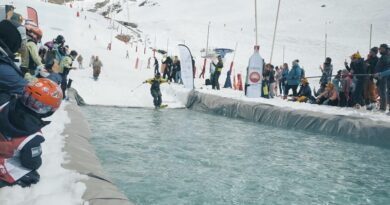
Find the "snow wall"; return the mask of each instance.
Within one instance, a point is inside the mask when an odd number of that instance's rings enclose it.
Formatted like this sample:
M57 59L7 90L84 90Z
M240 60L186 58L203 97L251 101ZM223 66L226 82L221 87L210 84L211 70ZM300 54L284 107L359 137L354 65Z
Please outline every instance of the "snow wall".
M294 110L290 108L283 108L270 105L248 102L202 93L193 90L189 95L186 107L192 110L197 111L211 113L221 115L228 117L244 119L271 126L287 129L306 131L324 134L339 137L344 140L383 147L390 148L390 126L387 122L375 121L369 119L347 116L335 115L306 111Z
M68 113L71 120L70 124L67 124L63 134L67 135L65 149L69 157L69 163L62 165L68 169L74 170L89 177L84 182L88 188L84 194L83 199L89 203L89 205L131 205L126 196L118 190L118 189L105 174L99 160L95 154L94 148L90 145L89 141L91 134L88 124L76 103L80 104L83 101L74 89L71 88L68 92L68 96L70 97L69 104L67 104L65 109Z

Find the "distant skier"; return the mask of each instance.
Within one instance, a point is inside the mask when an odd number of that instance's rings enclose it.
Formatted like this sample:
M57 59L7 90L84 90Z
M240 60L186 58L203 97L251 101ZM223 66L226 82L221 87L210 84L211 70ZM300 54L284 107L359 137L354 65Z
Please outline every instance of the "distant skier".
M150 79L147 80L142 83L147 83L151 84L151 89L150 87L151 94L154 100L153 101L154 105L156 109L161 107L162 101L162 95L160 89L160 85L161 83L165 83L169 82L165 79L161 78L161 74L160 73L156 73L154 78Z
M93 64L92 62L93 70L93 77L95 81L99 79L98 78L101 72L101 68L103 65L101 61L100 61L98 56L97 55L94 59Z
M156 57L154 57L154 74L160 73L159 72L159 63Z
M126 59L130 58L129 57L129 51L127 49L126 54Z
M83 69L83 59L82 55L80 55L77 57L77 61L79 65L79 69Z

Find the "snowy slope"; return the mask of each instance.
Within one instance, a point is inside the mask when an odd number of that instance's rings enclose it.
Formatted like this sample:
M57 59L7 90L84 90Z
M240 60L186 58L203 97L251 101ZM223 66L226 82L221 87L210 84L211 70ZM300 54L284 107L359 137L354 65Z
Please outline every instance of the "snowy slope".
M390 1L386 0L373 1L369 0L315 0L304 0L286 1L282 0L280 14L279 24L273 59L273 63L277 65L281 64L283 59L283 46L286 46L285 61L289 63L293 60L298 58L307 71L307 75L319 75L318 66L324 61L324 36L326 31L328 35L328 56L333 57L335 69L342 68L345 59L358 50L364 56L368 53L369 45L369 32L370 24L373 24L373 37L372 46L385 42L389 43L390 29L390 14L388 10L390 6ZM247 59L251 54L255 43L253 14L254 14L253 1L221 0L199 0L195 1L185 0L155 0L151 2L158 2L159 6L148 6L138 7L141 1L128 3L127 1L111 0L112 3L122 3L124 9L118 14L112 14L113 19L129 20L138 24L140 28L151 40L154 45L154 37L157 37L156 46L166 49L169 38L169 48L174 55L175 45L186 42L193 51L194 55L198 58L197 63L199 69L201 67L200 50L206 46L207 22L211 22L209 47L225 47L234 48L237 41L239 45L236 62L238 71L243 71L247 64ZM260 36L261 54L269 63L273 31L276 17L277 0L259 0ZM82 3L79 5L87 7L92 4ZM228 56L227 62L231 61Z

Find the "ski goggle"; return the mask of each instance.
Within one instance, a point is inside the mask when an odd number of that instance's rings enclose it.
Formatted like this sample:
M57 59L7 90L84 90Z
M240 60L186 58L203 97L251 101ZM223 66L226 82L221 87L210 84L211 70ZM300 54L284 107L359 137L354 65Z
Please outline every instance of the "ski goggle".
M27 107L31 110L39 114L44 114L48 113L52 111L54 111L52 107L48 105L46 105L35 99L30 95L31 94L26 93L23 95L24 105Z

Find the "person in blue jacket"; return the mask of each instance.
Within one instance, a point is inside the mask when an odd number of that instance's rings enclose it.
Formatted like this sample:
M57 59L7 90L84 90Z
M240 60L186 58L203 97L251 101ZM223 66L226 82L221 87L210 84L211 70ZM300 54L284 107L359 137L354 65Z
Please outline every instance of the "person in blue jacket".
M14 62L15 55L13 54L21 47L21 36L16 28L12 23L13 22L6 20L0 22L0 93L6 93L10 95L21 95L25 86L27 82L23 77L22 71L18 68Z
M287 83L284 95L284 99L286 99L288 95L290 89L292 89L293 93L293 96L297 96L297 89L300 83L302 74L302 71L299 65L299 60L294 60L292 63L292 67L287 76Z

